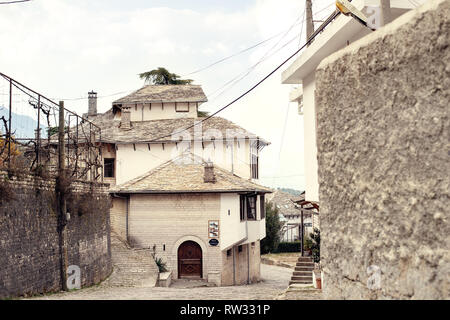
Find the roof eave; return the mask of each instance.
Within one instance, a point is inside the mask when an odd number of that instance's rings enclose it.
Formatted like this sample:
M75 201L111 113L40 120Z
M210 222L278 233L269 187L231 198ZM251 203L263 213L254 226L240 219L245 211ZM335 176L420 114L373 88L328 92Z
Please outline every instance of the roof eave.
M264 194L268 193L272 193L272 191L265 190L259 189L235 189L225 190L227 189L219 190L116 190L112 189L108 192L118 194L167 194L190 193L188 194L197 193L245 193L254 192Z

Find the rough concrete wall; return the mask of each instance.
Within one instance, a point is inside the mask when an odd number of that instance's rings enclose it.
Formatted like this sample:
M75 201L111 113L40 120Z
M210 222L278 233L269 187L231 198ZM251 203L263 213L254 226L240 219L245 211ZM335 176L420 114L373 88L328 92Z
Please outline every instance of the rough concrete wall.
M5 175L0 173L1 186L0 203L0 299L19 296L27 296L60 290L59 247L58 242L55 185L54 181L30 176L5 180ZM106 278L111 272L111 259L109 229L109 210L108 205L93 205L92 212L80 214L75 210L71 212L71 218L66 227L67 233L68 265L78 265L81 270L81 286L89 286L95 284ZM92 191L88 185L77 182L74 186L74 194L81 194ZM107 195L107 186L96 188L99 194ZM9 190L7 196L5 190Z
M318 150L322 238L322 261L324 268L324 291L326 298L343 299L438 299L449 298L450 265L449 260L450 238L449 214L450 130L449 122L450 80L450 0L430 1L417 10L408 13L387 26L326 59L318 68L316 96L318 123ZM367 286L367 281L377 278L366 269L370 266L377 266L381 269L380 286Z
M236 274L236 285L245 285L248 281L248 273L250 267L250 282L255 283L260 281L260 266L261 262L260 249L260 242L259 240L251 244L244 244L242 247L242 252L238 251L239 246L235 246L230 250L234 250L235 260L235 266L234 271ZM222 273L221 282L222 286L229 286L234 284L233 273L233 251L230 256L227 256L227 249L222 252ZM249 248L249 256L247 256L247 251ZM250 258L250 263L248 263L248 258Z

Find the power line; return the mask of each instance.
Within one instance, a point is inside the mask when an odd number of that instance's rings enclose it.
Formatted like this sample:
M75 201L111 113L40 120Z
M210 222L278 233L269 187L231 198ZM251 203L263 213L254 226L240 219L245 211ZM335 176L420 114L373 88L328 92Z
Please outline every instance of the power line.
M226 87L226 89L219 93L214 99L216 99L239 82L246 77L260 64L266 60L271 57L285 47L297 38L301 41L301 37L303 30L303 23L305 22L305 18L303 14L303 19L301 22L297 23L301 16L299 15L291 26L285 33L282 38L279 39L275 45L270 48L258 62L245 71L223 85L219 88L215 90L212 94L208 95L208 98L212 96L220 90ZM278 45L295 26L300 23L302 26L300 34L301 35L297 35L282 46L273 52L269 55L270 52L275 49Z
M223 58L206 66L181 76L182 78L190 75L195 74L208 69L214 66L232 58L241 54L257 47L265 43L270 41L286 32L282 31L270 37L240 51ZM105 98L134 91L136 90L128 90L107 95L99 96L97 98ZM55 100L72 101L83 100L88 99L88 97L81 97L77 98L67 98L53 99ZM292 28L302 23L302 31L304 19L300 22L298 22L299 19L297 18L293 25L288 29L285 35L286 36ZM225 87L230 83L237 79L240 75L228 82L218 89L213 92L210 96L215 94L216 92ZM315 14L319 13L329 8L333 3L315 12ZM279 50L283 48L297 38L298 36L294 38L280 48L274 53L278 52ZM255 65L249 68L249 70L253 69L257 65L266 60L264 58ZM284 37L282 37L280 41L273 47L267 52L269 52L275 48ZM18 2L32 1L30 0L23 0ZM299 40L301 41L301 35Z
M249 47L242 50L238 52L223 58L217 61L199 69L181 76L182 77L191 76L189 75L195 74L210 68L220 63L239 55L250 50L259 46L277 37L284 32L285 31L283 31L269 38Z
M2 4L10 4L19 3L28 2L32 0L18 0L16 1L10 1L4 2L0 2L0 6Z
M262 83L270 77L291 59L295 56L304 48L311 43L314 39L327 25L333 21L330 16L330 19L328 20L320 26L306 42L305 44L298 49L267 75L249 89L240 95L232 101L212 114L205 118L177 132L170 134L161 136L152 140L147 142L152 142L160 140L188 130L210 119L214 116L226 109L238 101L258 87ZM341 12L337 12L332 16L337 17Z
M220 63L230 59L241 54L259 46L277 37L285 32L286 31L282 31L277 34L270 37L256 44L242 50L238 52L223 58L204 67L198 69L192 72L183 75L180 77L185 77L203 71L212 67ZM296 22L299 20L298 17L294 24L289 28L287 32L288 32L295 26L301 24L303 24L304 20L300 22ZM334 2L329 5L317 11L315 14L319 13L327 9L331 6L334 5Z
M302 40L303 29L305 20L306 6L303 13L303 20L297 23L301 16L298 17L287 31L283 37L270 49L266 53L257 63L252 66L242 73L238 75L234 78L230 80L220 87L212 92L212 93L207 95L210 102L216 99L243 79L251 73L258 65L274 55L275 54L288 45L297 38L299 38L300 44ZM275 51L268 56L269 52L273 50L290 31L294 26L299 25L297 24L302 24L300 35L297 35ZM323 11L327 9L335 3L332 3L326 7L314 13L316 14ZM223 88L227 88L222 91L216 96L211 100L210 98L213 96Z
M99 96L96 98L104 98L114 96L121 94L129 93L135 90L130 90L126 91L123 91L107 95ZM55 100L71 101L82 100L88 99L88 97L81 97L77 98L59 99L52 98Z

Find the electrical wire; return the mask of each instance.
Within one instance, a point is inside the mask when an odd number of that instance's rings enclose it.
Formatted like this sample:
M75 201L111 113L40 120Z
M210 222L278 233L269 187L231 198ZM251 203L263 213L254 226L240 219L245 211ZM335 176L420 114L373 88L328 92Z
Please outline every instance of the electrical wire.
M268 42L279 36L284 33L286 34L294 27L302 23L302 30L303 28L303 24L304 20L298 23L298 18L293 25L289 28L287 33L284 31L278 33L270 37L240 51L218 60L217 61L181 76L181 78L204 71L214 66L230 59L248 51ZM55 100L67 101L71 101L84 100L89 98L87 97L81 97L77 98L51 98ZM123 91L106 95L96 97L98 98L104 98L127 93L135 91L136 90L129 90L127 91ZM333 3L319 10L314 13L315 15L327 9L335 3ZM220 88L214 91L211 95L218 91L236 79L236 77L228 82ZM301 41L301 36L299 40ZM32 0L25 0L30 1Z
M333 20L329 20L329 21L321 25L321 26L314 35L309 38L305 43L305 44L298 49L273 70L254 85L249 89L240 95L229 103L210 115L199 121L194 123L194 124L187 127L171 134L161 136L152 140L148 141L149 142L159 141L160 140L188 130L210 119L216 115L229 107L235 103L240 100L255 89L283 66L290 60L295 56L304 48L312 42L317 34L327 26ZM341 13L337 13L336 16L340 14Z
M32 0L18 0L16 1L10 1L4 2L0 2L0 6L2 4L12 4L19 3L28 2Z

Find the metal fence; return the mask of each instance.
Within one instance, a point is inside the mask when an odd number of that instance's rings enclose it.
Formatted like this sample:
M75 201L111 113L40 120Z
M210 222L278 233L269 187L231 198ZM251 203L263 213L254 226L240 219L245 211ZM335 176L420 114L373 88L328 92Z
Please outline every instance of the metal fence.
M62 101L58 104L41 94L0 72L0 169L7 170L16 170L56 175L62 167L71 177L79 180L102 181L103 177L103 161L100 143L101 137L101 129L90 121L65 108Z

